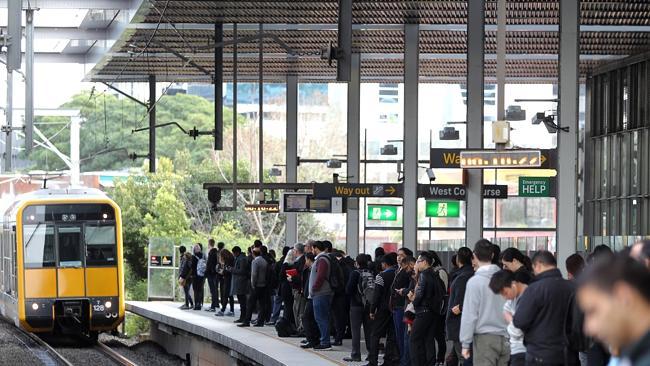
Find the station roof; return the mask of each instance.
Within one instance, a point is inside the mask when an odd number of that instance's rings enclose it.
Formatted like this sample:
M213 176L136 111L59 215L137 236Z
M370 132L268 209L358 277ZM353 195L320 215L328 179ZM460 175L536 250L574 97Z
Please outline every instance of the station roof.
M210 81L214 68L214 53L207 46L213 42L214 23L224 23L224 42L233 38L233 23L237 23L238 38L256 35L262 22L264 32L275 36L299 55L291 56L273 39L265 39L263 71L265 81L282 81L289 75L297 75L303 81L336 81L336 69L319 58L320 47L337 42L338 0L285 0L189 1L149 0L143 2L119 38L88 75L88 80L109 82L126 81L145 81L148 74L155 74L158 81ZM422 82L464 82L466 73L467 1L443 0L354 0L353 5L353 52L361 53L362 82L401 82L403 73L404 24L420 23L420 78ZM594 68L606 62L650 50L650 3L646 0L582 0L580 26L580 74L583 78ZM507 0L507 27L506 74L509 82L548 82L557 79L558 47L559 1ZM486 5L486 32L485 37L486 79L494 79L496 69L496 0L487 0ZM240 81L257 80L259 71L259 52L257 40L238 45L238 77ZM224 78L232 79L233 46L224 47Z

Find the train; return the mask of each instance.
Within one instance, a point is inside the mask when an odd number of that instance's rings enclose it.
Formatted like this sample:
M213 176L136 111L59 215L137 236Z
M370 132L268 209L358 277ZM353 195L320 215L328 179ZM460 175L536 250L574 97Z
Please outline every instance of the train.
M99 333L115 330L124 319L124 271L121 212L119 206L100 190L89 188L67 188L63 189L43 189L18 196L11 202L4 202L6 209L1 217L0 252L0 314L19 327L32 333L78 334L96 338Z

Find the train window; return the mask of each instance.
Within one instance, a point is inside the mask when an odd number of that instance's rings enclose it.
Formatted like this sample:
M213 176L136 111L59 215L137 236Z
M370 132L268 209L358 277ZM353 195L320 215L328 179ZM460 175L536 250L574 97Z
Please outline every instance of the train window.
M43 223L38 224L24 225L23 235L24 249L24 260L26 268L32 268L53 267L56 265L54 225Z
M59 226L58 231L59 267L82 267L82 247L81 226Z
M86 246L86 266L116 265L116 234L114 225L102 225L86 224L84 233Z

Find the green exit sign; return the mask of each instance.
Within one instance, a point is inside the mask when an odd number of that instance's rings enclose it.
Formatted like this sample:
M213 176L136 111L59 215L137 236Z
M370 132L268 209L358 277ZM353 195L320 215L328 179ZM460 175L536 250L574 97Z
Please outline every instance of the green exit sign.
M426 201L426 217L460 217L460 201Z
M395 221L397 221L397 206L381 205L368 205L367 210L367 219L370 220Z
M550 197L550 187L551 177L519 177L519 197Z

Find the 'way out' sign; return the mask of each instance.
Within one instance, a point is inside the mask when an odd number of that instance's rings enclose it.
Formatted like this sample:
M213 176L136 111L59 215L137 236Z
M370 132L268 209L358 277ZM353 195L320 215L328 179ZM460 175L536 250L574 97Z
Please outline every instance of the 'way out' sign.
M461 149L432 148L430 151L430 168L460 168L461 159L460 154L463 149ZM556 169L557 163L556 165L557 158L555 149L540 149L540 160L541 164L540 168L545 169Z

